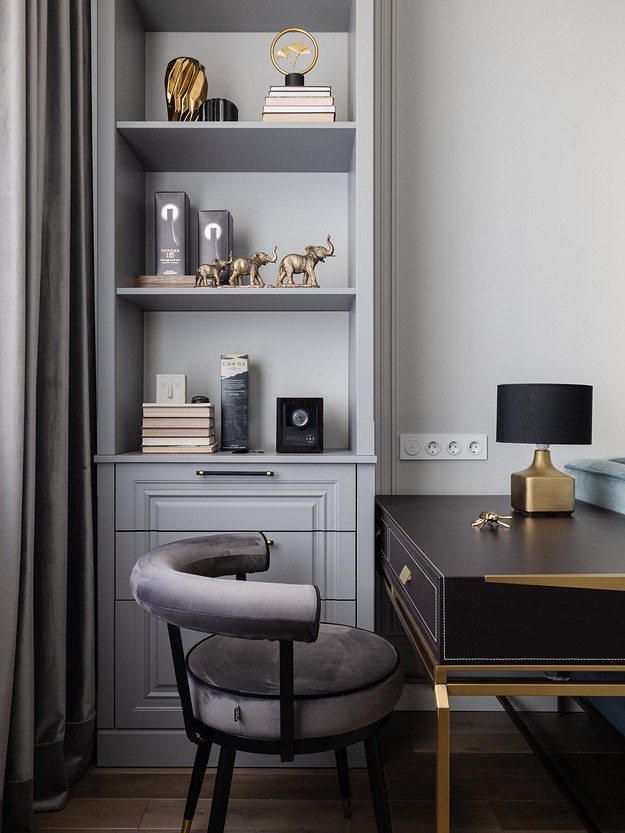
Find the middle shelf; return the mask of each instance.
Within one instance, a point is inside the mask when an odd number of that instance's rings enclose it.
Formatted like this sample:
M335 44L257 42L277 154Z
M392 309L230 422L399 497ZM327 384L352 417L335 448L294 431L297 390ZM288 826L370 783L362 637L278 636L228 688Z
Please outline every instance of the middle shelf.
M231 288L227 287L213 288L141 288L128 287L117 289L117 296L146 311L236 311L266 311L287 312L291 311L340 312L348 311L352 306L356 298L357 292L355 288L310 288L304 287L282 288L269 287L259 288Z

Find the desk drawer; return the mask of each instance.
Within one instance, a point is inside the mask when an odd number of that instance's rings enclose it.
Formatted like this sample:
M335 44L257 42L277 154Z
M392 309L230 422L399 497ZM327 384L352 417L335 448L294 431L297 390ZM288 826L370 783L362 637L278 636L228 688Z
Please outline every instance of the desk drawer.
M396 579L395 583L404 600L417 618L434 645L439 641L439 585L425 567L417 561L399 536L392 528L384 524L382 536L383 555Z
M339 465L278 465L269 468L271 475L267 477L264 466L254 463L243 466L221 463L202 467L185 464L126 464L117 466L116 487L116 526L118 530L161 530L200 531L281 529L286 530L355 530L355 467Z

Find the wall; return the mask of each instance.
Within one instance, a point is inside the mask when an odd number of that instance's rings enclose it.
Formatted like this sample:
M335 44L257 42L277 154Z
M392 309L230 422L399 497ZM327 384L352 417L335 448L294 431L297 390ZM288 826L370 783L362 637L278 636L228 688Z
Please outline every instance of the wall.
M622 380L625 342L625 5L621 0L385 0L386 30L383 56L390 79L391 100L381 103L391 113L386 164L393 178L385 183L387 215L379 247L388 261L382 275L384 302L378 306L378 422L381 490L402 493L507 493L510 472L530 463L532 447L495 443L496 384L510 382L568 382L594 385L594 443L590 446L551 448L556 466L576 457L625 455L625 386ZM487 432L490 456L486 462L399 462L400 432Z

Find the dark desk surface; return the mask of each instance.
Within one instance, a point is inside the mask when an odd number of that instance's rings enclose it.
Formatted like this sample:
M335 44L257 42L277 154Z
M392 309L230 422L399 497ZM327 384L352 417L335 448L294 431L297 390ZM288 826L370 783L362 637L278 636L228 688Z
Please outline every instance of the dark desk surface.
M625 516L579 502L572 517L530 518L514 513L509 529L484 527L481 531L471 526L482 510L511 515L508 496L377 496L376 518L382 534L378 538L377 556L379 564L405 602L438 663L606 663L623 664L625 656ZM403 583L399 577L404 566L410 569L411 579Z
M419 548L443 576L483 576L489 574L568 574L625 573L625 516L578 501L573 515L569 517L526 517L510 510L508 496L394 496L376 496L378 504ZM470 525L482 510L513 516L508 522L510 529L485 527L480 531Z

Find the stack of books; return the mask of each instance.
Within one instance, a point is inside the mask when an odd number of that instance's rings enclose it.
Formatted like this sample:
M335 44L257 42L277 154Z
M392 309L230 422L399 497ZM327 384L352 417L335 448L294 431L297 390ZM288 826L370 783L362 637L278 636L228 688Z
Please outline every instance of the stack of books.
M266 97L262 117L262 121L311 121L334 122L336 113L336 108L330 86L276 86L270 86L269 93Z
M219 447L215 441L214 405L208 403L194 404L179 404L143 403L142 437L142 452L147 453L212 453Z

